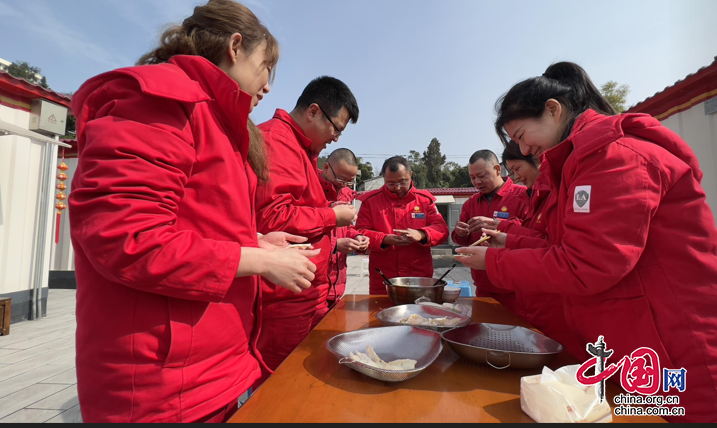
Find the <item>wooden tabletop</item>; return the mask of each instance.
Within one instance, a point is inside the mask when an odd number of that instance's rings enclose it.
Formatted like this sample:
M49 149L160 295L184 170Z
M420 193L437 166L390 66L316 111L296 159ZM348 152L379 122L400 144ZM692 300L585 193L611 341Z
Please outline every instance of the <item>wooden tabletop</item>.
M446 343L441 354L434 363L417 376L404 382L392 383L375 380L338 363L337 359L325 346L326 341L337 334L382 325L375 317L376 312L394 305L384 296L352 296L347 296L322 321L231 419L230 423L258 422L533 422L520 408L520 377L541 373L542 369L526 370L498 370L462 359ZM459 299L458 303L473 304L473 321L531 327L492 299L475 298L471 299ZM661 417L613 417L614 422L665 422ZM553 369L580 362L564 352L549 366ZM614 395L621 391L608 381L608 396L611 404Z

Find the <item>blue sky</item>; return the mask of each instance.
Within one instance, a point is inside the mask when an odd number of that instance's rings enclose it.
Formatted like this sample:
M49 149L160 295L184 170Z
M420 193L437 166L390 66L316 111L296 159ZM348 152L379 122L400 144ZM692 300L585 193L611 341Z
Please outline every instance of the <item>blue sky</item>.
M540 74L554 61L569 60L582 64L598 86L611 79L631 86L628 105L639 102L710 63L717 54L717 0L532 1L422 0L252 0L244 2L260 17L281 43L282 55L273 89L252 114L258 123L269 119L277 107L290 110L308 81L320 75L330 75L345 81L356 95L361 111L358 125L350 125L341 140L328 148L348 147L378 167L390 155L407 154L409 150L424 151L432 138L438 138L448 159L464 164L473 151L488 148L500 153L501 147L492 127L494 102L516 82ZM63 92L75 91L86 79L105 71L134 64L137 58L155 46L163 26L183 20L201 0L0 0L0 59L26 61L42 69L52 89Z

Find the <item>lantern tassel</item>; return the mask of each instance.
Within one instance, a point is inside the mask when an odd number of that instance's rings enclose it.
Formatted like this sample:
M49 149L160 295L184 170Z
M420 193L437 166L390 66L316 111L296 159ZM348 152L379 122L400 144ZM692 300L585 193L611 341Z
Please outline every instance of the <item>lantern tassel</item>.
M61 213L59 210L56 215L56 227L55 240L55 244L57 244L59 243L60 231L61 217Z

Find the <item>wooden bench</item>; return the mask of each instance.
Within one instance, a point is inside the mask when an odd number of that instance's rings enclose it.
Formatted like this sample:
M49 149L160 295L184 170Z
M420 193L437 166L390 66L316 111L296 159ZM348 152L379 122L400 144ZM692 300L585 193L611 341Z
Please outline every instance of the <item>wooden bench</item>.
M0 335L6 336L10 334L11 311L11 306L12 298L0 298Z

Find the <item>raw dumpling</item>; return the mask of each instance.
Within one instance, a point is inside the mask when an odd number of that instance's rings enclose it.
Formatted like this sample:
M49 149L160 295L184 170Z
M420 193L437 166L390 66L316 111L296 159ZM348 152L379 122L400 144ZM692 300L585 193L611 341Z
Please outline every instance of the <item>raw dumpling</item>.
M366 346L366 354L356 350L356 354L350 352L350 358L356 361L367 365L376 368L387 370L399 371L415 369L417 362L416 360L408 359L400 359L388 363L382 360L375 352L372 346Z

